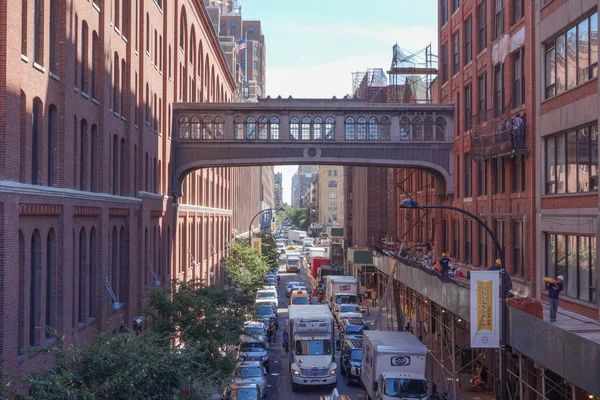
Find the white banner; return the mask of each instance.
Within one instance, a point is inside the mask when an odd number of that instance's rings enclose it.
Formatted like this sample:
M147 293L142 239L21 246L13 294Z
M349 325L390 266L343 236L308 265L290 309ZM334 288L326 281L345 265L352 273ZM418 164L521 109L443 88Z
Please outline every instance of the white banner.
M499 271L472 271L470 274L471 278L470 289L470 304L471 348L500 348L500 290Z

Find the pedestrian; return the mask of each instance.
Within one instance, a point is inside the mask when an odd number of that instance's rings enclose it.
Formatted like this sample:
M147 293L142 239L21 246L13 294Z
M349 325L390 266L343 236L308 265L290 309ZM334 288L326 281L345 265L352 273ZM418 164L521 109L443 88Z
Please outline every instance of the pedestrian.
M282 334L282 344L285 351L287 353L289 349L289 335L286 329L285 328Z
M558 307L558 300L560 292L563 290L563 286L562 282L564 281L564 277L562 275L558 275L555 283L548 283L548 294L550 310L550 322L556 322L556 314Z
M514 295L510 294L510 290L512 290L512 280L510 277L509 273L505 270L505 271L502 277L504 286L504 297L511 297ZM495 265L489 267L487 270L492 271L501 271L502 267L502 264L500 259L496 259L495 264Z
M273 343L275 342L274 338L275 334L275 329L272 323L270 323L268 328L267 331L267 339L268 343Z
M425 334L425 329L422 321L418 321L417 324L416 331L418 340L422 342L423 342L424 332Z
M442 253L442 256L438 261L442 269L442 271L441 271L443 276L447 276L448 274L450 258L449 259L446 255L446 253Z
M377 293L375 289L374 288L371 292L372 306L375 307L376 307L377 295Z

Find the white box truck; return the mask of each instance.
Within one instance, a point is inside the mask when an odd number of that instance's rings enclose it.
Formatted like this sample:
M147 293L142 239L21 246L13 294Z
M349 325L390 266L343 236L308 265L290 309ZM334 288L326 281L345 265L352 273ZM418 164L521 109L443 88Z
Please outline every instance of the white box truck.
M292 390L296 391L300 386L318 386L325 385L333 387L337 382L337 366L335 359L334 318L326 305L298 305L289 308L289 330L290 350L289 354L290 372L292 383Z
M365 330L363 334L363 343L361 379L370 400L384 400L402 398L420 399L427 400L426 362L427 348L414 336L408 332L384 331L371 331Z
M295 243L302 244L303 238L307 236L307 234L305 231L295 230L290 230L288 233L288 240L294 241Z
M326 277L327 280L325 292L325 299L330 309L334 308L335 304L358 304L358 283L357 279L351 276L330 275Z

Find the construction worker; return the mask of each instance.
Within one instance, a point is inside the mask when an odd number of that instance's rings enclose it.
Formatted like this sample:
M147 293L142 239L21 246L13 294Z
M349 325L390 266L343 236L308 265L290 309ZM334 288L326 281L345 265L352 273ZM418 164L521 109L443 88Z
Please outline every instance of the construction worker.
M443 255L442 256L438 261L442 269L442 271L441 271L443 276L447 276L448 274L450 258L447 257L445 252L441 254Z

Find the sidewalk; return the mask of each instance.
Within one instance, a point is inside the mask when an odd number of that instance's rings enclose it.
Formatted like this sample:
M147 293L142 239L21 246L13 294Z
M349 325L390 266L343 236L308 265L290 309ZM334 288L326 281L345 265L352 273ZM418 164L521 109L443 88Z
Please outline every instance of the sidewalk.
M564 330L579 336L600 345L600 323L584 316L571 312L560 307L560 299L557 314L557 321L552 323L552 324ZM543 320L550 323L549 310L549 306L547 302L541 302L543 310Z

